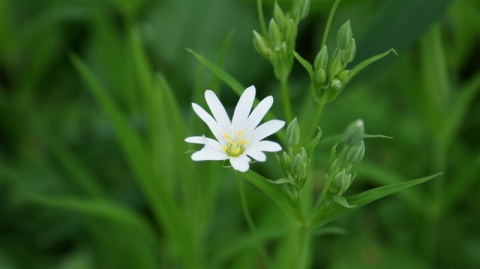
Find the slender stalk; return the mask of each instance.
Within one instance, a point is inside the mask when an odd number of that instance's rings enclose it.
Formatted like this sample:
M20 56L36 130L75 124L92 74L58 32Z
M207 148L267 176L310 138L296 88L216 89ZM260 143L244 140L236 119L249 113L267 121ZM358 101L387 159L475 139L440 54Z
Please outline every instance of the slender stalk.
M298 266L299 269L309 268L310 244L311 231L309 227L302 226L300 229L299 259Z
M268 268L271 268L271 262L264 247L264 245L261 239L258 235L257 230L250 213L249 211L246 197L245 192L244 184L242 180L240 175L237 175L237 180L239 188L239 192L241 201L242 209L244 216L251 231L258 246L261 255Z
M339 5L340 1L341 0L336 0L330 12L329 17L327 21L327 23L324 34L322 39L322 43L321 48L325 45L327 40L332 20L337 7Z
M314 116L311 122L313 123L310 125L309 126L305 137L306 139L310 139L313 135L317 129L317 126L319 126L319 122L324 109L325 105L324 103L319 103L316 108Z
M262 0L257 0L257 7L258 15L262 31L263 36L268 36L268 32L267 29L265 22L263 11L262 2Z
M285 114L285 118L287 122L291 122L292 118L292 111L291 106L289 93L288 84L287 80L281 80L282 95L284 106Z

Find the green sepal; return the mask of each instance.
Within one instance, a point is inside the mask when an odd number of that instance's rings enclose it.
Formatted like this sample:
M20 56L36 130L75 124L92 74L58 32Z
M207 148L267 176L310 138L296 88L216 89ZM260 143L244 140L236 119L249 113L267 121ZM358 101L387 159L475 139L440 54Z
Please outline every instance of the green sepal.
M293 179L281 178L277 180L269 180L269 182L271 182L275 184L281 185L282 184L290 184L295 185L295 183Z
M357 206L355 205L350 205L345 197L336 195L332 196L331 195L332 200L338 204L346 208L354 208Z

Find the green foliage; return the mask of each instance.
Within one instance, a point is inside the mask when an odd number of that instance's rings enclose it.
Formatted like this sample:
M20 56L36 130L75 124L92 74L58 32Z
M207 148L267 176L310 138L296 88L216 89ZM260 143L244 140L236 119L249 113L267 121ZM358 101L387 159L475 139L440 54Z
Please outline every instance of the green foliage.
M299 268L479 268L478 256L480 207L479 185L480 79L478 52L480 4L476 0L293 1L147 1L143 0L79 1L26 1L0 0L0 228L0 268ZM202 102L204 90L210 88L220 97L230 115L237 97L250 85L256 85L258 100L273 94L275 104L265 118L297 123L271 137L282 145L284 152L276 153L281 165L270 152L266 162L252 163L248 173L239 175L215 162L192 162L191 151L200 149L183 142L186 136L211 133L191 110L191 102ZM365 139L384 136L363 134L345 144L345 125L361 117L368 132L385 134L396 139ZM240 207L249 209L247 221L242 215ZM397 52L399 57L385 57Z

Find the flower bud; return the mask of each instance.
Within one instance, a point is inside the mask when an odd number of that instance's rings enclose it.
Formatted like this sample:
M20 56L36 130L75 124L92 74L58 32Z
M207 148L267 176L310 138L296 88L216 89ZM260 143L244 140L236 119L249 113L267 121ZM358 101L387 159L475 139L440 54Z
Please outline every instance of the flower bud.
M300 129L298 123L297 118L294 118L290 123L287 128L286 133L286 140L289 147L293 147L297 146L300 140Z
M282 42L281 35L279 28L277 24L274 19L271 19L269 25L269 30L270 44L275 47L279 45Z
M352 147L362 141L365 135L364 125L363 120L359 119L354 122L348 125L344 133L344 141L347 146Z
M285 15L278 4L278 3L275 2L274 7L273 13L273 17L276 22L279 26L283 26L285 23Z
M338 79L336 78L332 80L331 85L332 88L338 91L339 89L340 91L343 87L343 83Z
M300 154L304 163L308 165L309 161L307 153L304 147L302 147L301 150Z
M352 38L350 43L347 47L343 52L342 55L342 60L344 64L347 64L353 61L355 57L356 51L356 43L354 38Z
M326 45L324 45L317 55L314 62L314 66L315 70L324 69L326 69L328 64L328 50Z
M338 48L343 49L347 48L350 43L352 39L352 31L349 19L348 21L341 26L337 34L337 46Z
M320 69L316 71L315 72L315 81L318 85L323 86L324 86L327 80L327 75L324 69Z
M292 162L291 170L292 174L297 176L297 178L301 181L306 178L307 172L307 168L306 164L302 158L301 154L297 154L294 158Z
M342 195L349 187L352 181L352 179L351 174L346 174L346 172L344 168L343 170L336 175L333 179L331 184L330 191L334 194L338 195Z
M253 31L254 36L253 43L255 48L260 54L268 59L270 59L271 56L273 52L272 51L268 44L268 42L265 38L255 31Z
M292 161L289 155L284 151L282 155L282 159L280 163L281 165L281 167L285 175L289 175L290 173L290 167L292 163Z
M357 164L363 159L365 152L365 147L364 142L362 139L360 142L353 146L348 150L347 156L347 160L353 165Z
M344 65L341 58L342 54L342 52L341 50L337 48L334 52L332 59L332 60L330 67L330 71L329 76L334 77L338 76L344 69Z
M287 43L287 50L292 51L294 50L295 46L296 37L297 33L297 26L294 20L292 19L287 15L285 27L284 31L285 39Z
M350 72L348 71L350 70L342 70L344 71L340 72L340 74L338 74L337 78L342 82L344 82L347 78Z

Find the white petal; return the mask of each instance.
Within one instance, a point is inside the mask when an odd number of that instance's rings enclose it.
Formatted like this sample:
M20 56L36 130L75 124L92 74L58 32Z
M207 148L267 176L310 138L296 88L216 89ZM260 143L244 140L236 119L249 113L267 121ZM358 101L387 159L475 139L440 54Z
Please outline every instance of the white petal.
M203 149L192 154L191 158L195 161L215 160L225 160L229 158L229 157L225 152L211 149L203 148L205 149Z
M250 155L249 152L252 151L258 151L273 152L277 152L283 149L281 147L278 143L270 141L263 140L265 141L261 141L257 142L249 147L246 151L246 154Z
M246 122L251 110L255 97L255 95L256 91L254 86L250 86L243 92L236 106L232 120L232 126L235 131L241 131L239 130L246 131L244 130L243 130Z
M216 121L222 128L222 132L223 134L228 133L229 130L231 125L230 120L224 107L218 98L213 91L209 90L208 89L205 93L205 98L210 109Z
M245 154L260 162L262 162L266 161L266 156L262 151L256 150L250 150L252 151L245 152Z
M235 170L242 172L246 172L249 168L249 163L250 159L245 155L241 155L237 157L230 157L229 159L232 166Z
M203 108L198 105L192 102L192 106L195 112L207 125L212 132L216 139L220 142L226 142L224 137L223 136L222 131L220 127L217 123Z
M213 139L203 136L191 136L193 137L188 137L184 140L189 143L199 144L203 144L206 146L208 146L214 149L222 151L223 148L221 144L217 141Z
M273 103L273 98L272 96L268 96L261 101L252 112L249 117L248 119L247 126L244 131L246 135L247 135L253 131L258 125L271 107ZM248 140L248 137L244 137L247 138Z
M254 130L249 143L253 144L273 134L279 130L285 125L285 121L275 120L271 120L265 123L264 123L258 127Z

